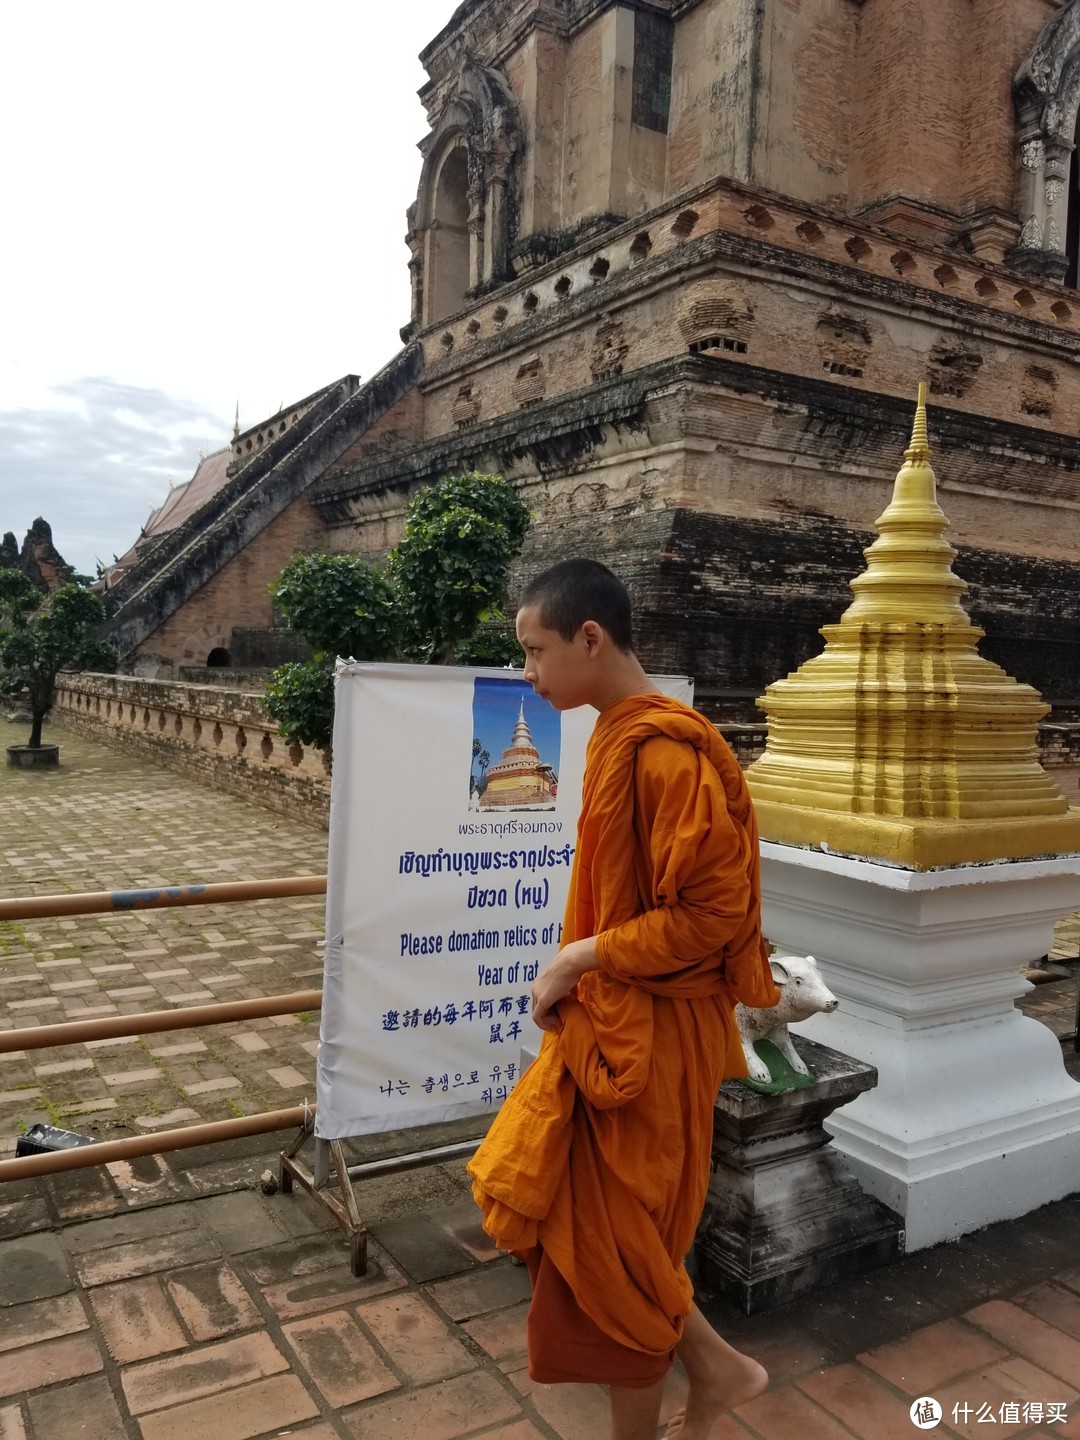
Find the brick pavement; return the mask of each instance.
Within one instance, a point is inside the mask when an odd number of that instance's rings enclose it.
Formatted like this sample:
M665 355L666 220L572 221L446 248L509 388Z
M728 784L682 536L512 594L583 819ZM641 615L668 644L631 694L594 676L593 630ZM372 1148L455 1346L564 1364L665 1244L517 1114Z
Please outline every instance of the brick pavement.
M360 1200L372 1227L370 1273L354 1279L343 1239L313 1202L301 1194L264 1196L253 1181L270 1157L245 1143L215 1147L195 1164L144 1161L109 1195L79 1174L9 1185L0 1204L0 1437L4 1440L180 1440L192 1432L226 1440L273 1435L376 1440L400 1434L422 1440L606 1440L605 1399L598 1388L535 1386L527 1376L524 1352L525 1272L492 1250L478 1229L460 1165L365 1183ZM773 1381L765 1395L724 1418L713 1440L889 1440L914 1434L909 1408L920 1396L934 1396L946 1411L941 1435L1080 1436L1080 1268L1075 1237L1080 1218L1079 1195L1019 1220L907 1258L883 1271L826 1289L766 1315L747 1317L720 1303L706 1307L723 1334L767 1363ZM685 1394L677 1374L669 1386L668 1410ZM199 1194L211 1175L218 1193Z
M62 732L62 766L54 773L0 769L0 894L52 893L325 873L327 833L208 789L167 770ZM0 924L0 1025L13 1027L249 998L320 987L323 898L304 897L263 902ZM0 1155L12 1153L18 1131L41 1119L103 1138L296 1105L313 1094L319 1017L307 1014L0 1056ZM15 743L23 728L0 724L2 743Z
M265 1137L4 1186L0 1203L0 1440L171 1440L192 1430L231 1440L270 1434L369 1440L401 1434L424 1440L605 1440L604 1396L592 1388L533 1386L523 1366L524 1273L490 1248L478 1228L460 1163L366 1182L359 1193L371 1234L372 1272L358 1281L349 1274L345 1241L307 1196L262 1195L257 1176L273 1159L274 1139ZM916 1433L907 1413L914 1398L930 1393L946 1408L941 1435L1080 1436L1080 1267L1077 1243L1080 1195L1029 1216L909 1257L879 1273L829 1288L769 1314L747 1318L718 1302L707 1307L724 1334L770 1366L771 1389L717 1426L713 1440L884 1440ZM326 837L137 761L65 736L65 767L56 777L5 775L0 782L0 889L9 894L322 871ZM60 1019L85 1008L123 1014L196 993L211 997L317 986L320 900L38 923L0 931L0 1003L10 1025ZM12 1146L16 1121L45 1114L99 1134L191 1119L283 1103L274 1070L311 1080L314 1029L302 1021L170 1035L141 1046L88 1046L1 1060L0 1136ZM1030 992L1023 1005L1062 1031L1071 1017L1072 982L1064 978ZM1073 932L1061 931L1055 953L1076 954ZM203 1043L207 1049L162 1055L162 1048ZM410 1149L413 1135L378 1139Z

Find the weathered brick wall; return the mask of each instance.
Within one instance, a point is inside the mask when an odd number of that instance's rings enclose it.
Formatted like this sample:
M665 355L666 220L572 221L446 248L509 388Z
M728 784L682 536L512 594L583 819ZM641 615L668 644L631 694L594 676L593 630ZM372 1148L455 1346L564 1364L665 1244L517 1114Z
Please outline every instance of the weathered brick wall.
M932 406L1012 421L1054 433L1068 433L1070 416L1080 407L1080 372L1075 362L1080 334L1080 306L1057 286L1021 281L955 251L949 253L861 226L729 184L713 185L686 197L681 205L611 231L602 240L543 268L421 337L425 358L425 438L445 436L696 348L807 379L823 375L860 392L911 395L917 378L928 378ZM805 282L805 288L776 282L781 269Z
M309 822L327 825L329 818L329 776L320 751L298 745L288 746L268 713L262 696L210 687L140 679L121 675L69 674L61 677L53 719L60 725L92 739L175 768L219 789Z
M206 686L249 694L258 694L264 691L272 670L266 667L256 668L211 667L199 666L181 666L177 678L181 683L197 686Z
M183 606L166 619L139 648L135 667L155 668L157 675L175 673L180 665L202 665L213 648L231 649L232 626L269 627L273 624L273 608L267 586L277 578L287 561L299 551L324 547L325 528L306 496L299 496L237 554L227 561Z

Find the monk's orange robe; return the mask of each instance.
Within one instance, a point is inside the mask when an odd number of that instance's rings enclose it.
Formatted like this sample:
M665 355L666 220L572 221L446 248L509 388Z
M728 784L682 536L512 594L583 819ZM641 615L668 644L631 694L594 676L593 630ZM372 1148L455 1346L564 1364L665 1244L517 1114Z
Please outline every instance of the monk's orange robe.
M718 732L696 712L668 697L651 694L626 698L600 714L589 745L564 941L596 935L598 965L558 1007L560 1030L544 1034L538 1059L525 1071L469 1167L487 1231L501 1248L527 1256L536 1281L538 1256L553 1264L591 1330L614 1342L614 1351L639 1356L643 1377L663 1376L693 1301L685 1263L702 1210L709 1178L714 1101L722 1079L747 1073L733 1019L734 1002L768 1006L778 1002L761 936L758 836L749 794L738 764ZM608 1374L600 1357L596 1373L545 1374L543 1361L533 1378L628 1383L619 1361ZM552 1312L561 1326L569 1323L562 1303Z

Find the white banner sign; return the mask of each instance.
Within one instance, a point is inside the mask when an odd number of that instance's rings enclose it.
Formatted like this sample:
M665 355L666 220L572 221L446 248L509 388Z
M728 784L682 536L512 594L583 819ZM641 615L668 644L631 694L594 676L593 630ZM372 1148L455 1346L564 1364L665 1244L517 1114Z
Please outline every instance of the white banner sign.
M574 850L586 746L596 717L589 707L560 714L536 695L517 671L355 663L339 671L336 693L323 1000L317 1075L317 1136L336 1139L481 1114L501 1105L517 1079L522 1042L539 1038L529 1016L531 981L558 949ZM691 700L689 681L658 681L667 692Z

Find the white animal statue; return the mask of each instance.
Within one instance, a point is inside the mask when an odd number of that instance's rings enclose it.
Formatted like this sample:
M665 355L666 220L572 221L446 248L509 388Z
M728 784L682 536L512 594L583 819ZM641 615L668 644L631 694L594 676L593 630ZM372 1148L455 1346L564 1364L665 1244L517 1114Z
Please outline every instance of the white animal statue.
M808 1075L808 1069L794 1048L787 1029L788 1023L806 1019L817 1012L832 1013L838 1006L838 1001L825 984L814 957L772 956L770 963L773 980L782 993L778 1005L768 1008L750 1008L738 1003L735 1012L750 1079L766 1083L772 1078L767 1066L754 1050L754 1041L765 1040L770 1041L798 1073Z

